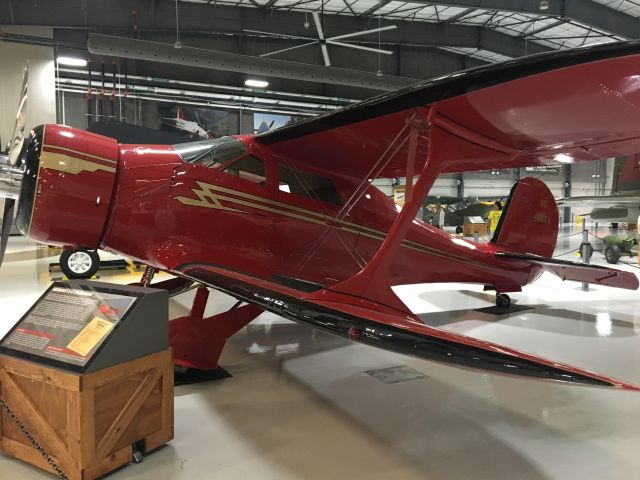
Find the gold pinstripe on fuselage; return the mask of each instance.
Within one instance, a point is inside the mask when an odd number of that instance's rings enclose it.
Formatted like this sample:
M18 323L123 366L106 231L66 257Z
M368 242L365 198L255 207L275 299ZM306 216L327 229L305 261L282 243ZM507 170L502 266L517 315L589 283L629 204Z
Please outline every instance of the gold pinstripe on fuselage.
M42 151L40 157L40 167L76 175L82 172L89 172L104 171L110 173L116 173L116 166L110 166L80 158L69 155L47 151Z
M244 213L251 213L248 211L226 206L222 202L226 202L259 210L320 225L334 225L342 231L362 235L375 240L382 241L387 237L386 232L381 231L343 220L337 220L333 217L316 211L306 209L289 204L216 185L209 184L204 182L195 181L199 188L192 190L198 199L182 196L177 196L173 198L182 204L191 206ZM403 240L402 246L413 250L447 259L490 269L501 269L492 265L469 259L465 257L441 250L408 240Z
M43 142L43 150L48 148L52 149L61 150L65 152L95 159L115 164L117 164L117 160L110 159L76 150L70 148L44 144L44 139Z

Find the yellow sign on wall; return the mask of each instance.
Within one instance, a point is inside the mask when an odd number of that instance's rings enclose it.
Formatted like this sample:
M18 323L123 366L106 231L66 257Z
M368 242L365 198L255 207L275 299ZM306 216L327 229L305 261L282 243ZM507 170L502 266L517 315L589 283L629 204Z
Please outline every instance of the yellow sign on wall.
M394 197L394 201L397 205L402 206L405 204L405 188L403 187L398 187L394 189L393 193Z

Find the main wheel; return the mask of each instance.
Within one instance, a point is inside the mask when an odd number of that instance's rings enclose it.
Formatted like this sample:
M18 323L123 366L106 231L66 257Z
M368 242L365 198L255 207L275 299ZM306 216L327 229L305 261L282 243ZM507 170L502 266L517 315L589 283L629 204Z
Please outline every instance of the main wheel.
M508 294L501 293L496 295L496 306L499 308L507 308L510 306L511 300Z
M99 254L95 251L80 249L75 250L64 250L60 257L60 267L63 273L70 279L87 279L92 277L97 272L100 262Z
M621 251L619 245L611 245L606 248L604 254L606 261L611 264L617 264L621 256Z
M455 230L456 234L459 234L463 233L463 227L461 226L457 226Z

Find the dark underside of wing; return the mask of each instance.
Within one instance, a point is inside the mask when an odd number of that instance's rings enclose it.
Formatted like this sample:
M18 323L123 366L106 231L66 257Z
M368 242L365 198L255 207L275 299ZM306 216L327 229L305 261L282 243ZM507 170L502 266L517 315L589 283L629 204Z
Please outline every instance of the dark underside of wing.
M584 370L537 357L502 346L429 327L418 319L409 320L405 317L385 314L351 305L310 300L305 293L288 287L214 266L201 264L187 264L178 269L180 274L296 322L307 324L336 335L373 346L434 361L443 362L460 367L484 370L505 374L591 385L636 389L637 387Z
M443 161L445 172L520 167L532 165L555 165L630 154L640 151L637 108L640 103L640 83L637 66L640 60L640 42L632 41L547 53L481 67L425 81L395 92L382 95L306 121L257 136L255 140L277 155L358 178L365 178L371 167L404 127L408 118L415 115L424 116L429 109L435 112L433 125L448 132L447 147L436 152ZM405 144L377 175L381 177L401 176L405 172L407 157ZM426 158L424 149L419 151L416 168L421 168Z

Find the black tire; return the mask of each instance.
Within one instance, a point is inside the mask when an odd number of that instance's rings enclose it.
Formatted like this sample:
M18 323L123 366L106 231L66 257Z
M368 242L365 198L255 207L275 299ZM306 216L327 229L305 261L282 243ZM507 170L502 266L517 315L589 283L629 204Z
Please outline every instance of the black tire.
M90 279L97 271L100 264L100 259L97 252L83 249L77 249L73 250L64 250L60 257L60 268L67 278L72 279Z
M618 223L616 222L612 223L611 224L611 228L615 230L616 230L620 227L618 227Z
M455 230L456 234L459 234L463 233L463 227L461 226L457 226Z
M507 308L510 306L511 302L509 295L502 293L496 295L496 306L499 308Z
M621 256L621 251L619 245L611 245L605 248L604 254L606 261L610 264L617 264Z

